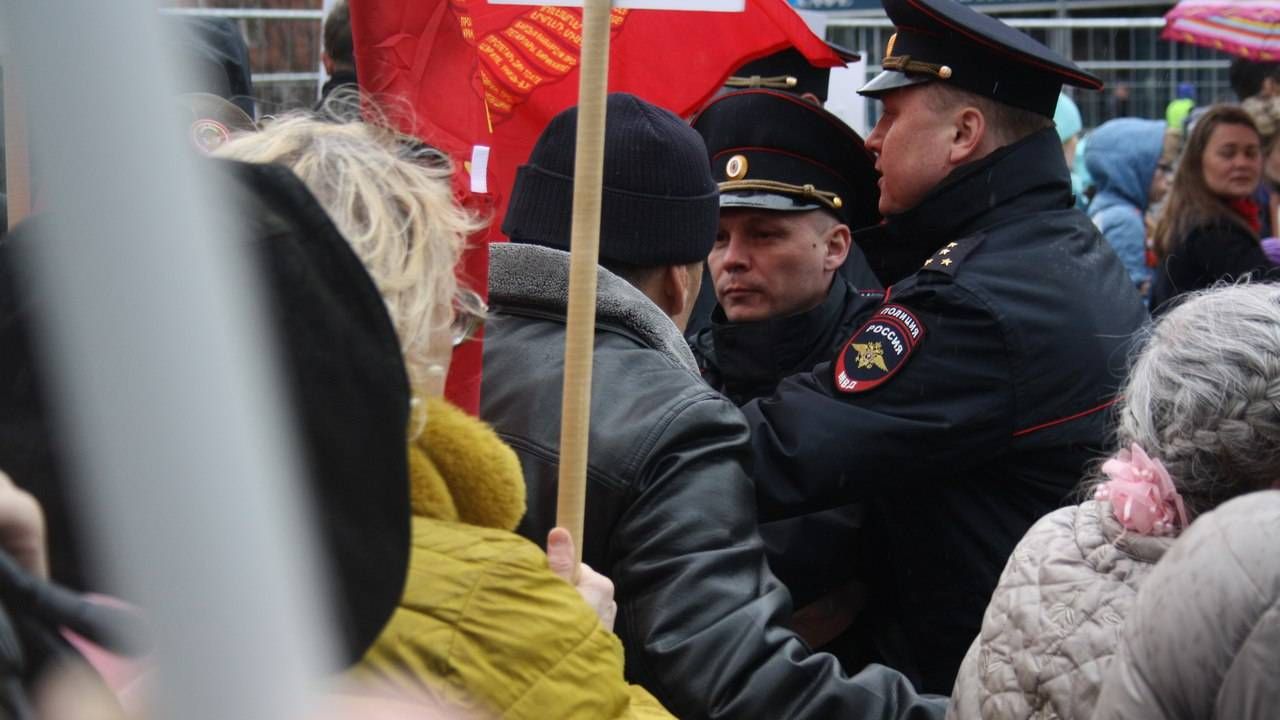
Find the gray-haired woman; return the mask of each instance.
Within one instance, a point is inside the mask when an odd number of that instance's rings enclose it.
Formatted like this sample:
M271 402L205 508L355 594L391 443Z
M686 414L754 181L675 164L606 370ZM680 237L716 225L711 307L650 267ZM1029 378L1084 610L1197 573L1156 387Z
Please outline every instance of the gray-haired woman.
M1141 583L1180 532L1199 515L1238 495L1272 487L1280 476L1280 287L1260 284L1232 286L1195 294L1167 313L1152 329L1132 367L1118 410L1117 450L1085 484L1093 499L1048 514L1029 530L1011 556L985 614L982 629L963 661L952 695L948 718L1090 718L1119 641L1121 629Z

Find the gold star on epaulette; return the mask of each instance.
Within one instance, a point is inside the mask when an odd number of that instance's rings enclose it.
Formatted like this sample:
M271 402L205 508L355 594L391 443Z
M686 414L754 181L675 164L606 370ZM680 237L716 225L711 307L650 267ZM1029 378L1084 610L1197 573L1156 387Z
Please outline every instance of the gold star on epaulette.
M981 238L976 237L967 240L949 242L937 249L931 257L924 261L921 270L936 273L943 273L947 275L954 275Z

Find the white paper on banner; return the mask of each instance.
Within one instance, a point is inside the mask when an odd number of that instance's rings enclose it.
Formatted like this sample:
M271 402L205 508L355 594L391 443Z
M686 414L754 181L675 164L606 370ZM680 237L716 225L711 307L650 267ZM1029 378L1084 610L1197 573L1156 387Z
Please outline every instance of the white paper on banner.
M844 67L832 68L829 81L828 96L825 109L839 117L847 124L865 138L868 130L867 121L866 98L856 92L866 82L866 64L864 59ZM864 58L866 53L860 51Z
M487 184L487 167L490 155L490 146L473 146L469 167L470 181L470 192L478 194L488 193Z
M635 9L725 12L743 12L746 0L613 0L612 7L616 8ZM526 0L488 0L489 5L526 5L530 6L547 5L563 7L583 7L583 0L560 0L556 2L539 3Z

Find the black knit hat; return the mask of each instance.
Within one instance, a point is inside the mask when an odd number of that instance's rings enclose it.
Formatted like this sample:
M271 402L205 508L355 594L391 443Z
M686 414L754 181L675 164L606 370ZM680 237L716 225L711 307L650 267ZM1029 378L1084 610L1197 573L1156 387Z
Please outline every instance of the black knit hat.
M604 172L599 254L602 263L614 262L641 267L686 264L706 259L718 229L719 199L705 147L699 135L674 114L626 93L610 94L607 103ZM559 113L540 135L527 163L519 168L502 230L512 241L568 250L570 243L577 107Z

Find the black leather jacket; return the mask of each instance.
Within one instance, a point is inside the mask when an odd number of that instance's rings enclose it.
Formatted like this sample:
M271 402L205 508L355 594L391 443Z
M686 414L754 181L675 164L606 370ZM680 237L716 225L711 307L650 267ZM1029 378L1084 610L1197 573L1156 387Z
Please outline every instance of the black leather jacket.
M627 678L646 687L672 712L681 718L938 718L944 710L942 701L918 697L901 675L876 665L849 679L831 655L813 654L782 625L790 611L789 594L768 570L756 529L755 489L743 466L749 452L747 427L737 407L701 382L686 343L670 320L633 287L602 269L599 282L583 560L614 580L619 608L616 629L626 649ZM554 523L568 256L560 251L513 243L492 246L490 277L491 316L487 330L481 415L520 456L528 490L528 511L517 532L542 545Z
M859 545L872 596L866 621L881 661L907 673L924 692L949 692L962 657L979 630L982 615L1001 571L1018 540L1035 520L1068 500L1086 465L1107 442L1110 406L1121 378L1131 337L1147 316L1122 264L1085 215L1073 208L1069 179L1056 133L1047 129L955 171L912 212L891 218L884 231L899 238L930 238L935 252L918 271L888 288L883 312L905 312L922 330L921 339L897 349L872 326L852 337L835 362L783 382L775 395L742 408L751 424L762 520L865 500L869 510ZM878 330L896 327L906 336L909 324L898 318ZM842 357L846 391L836 385Z

